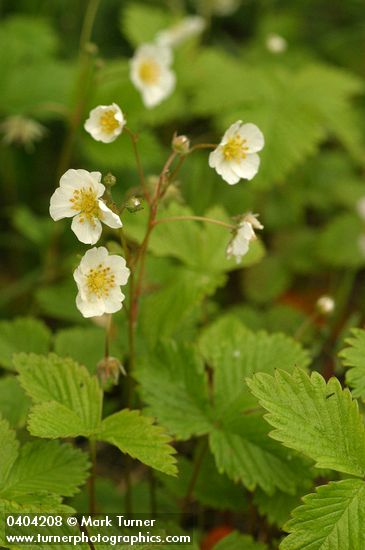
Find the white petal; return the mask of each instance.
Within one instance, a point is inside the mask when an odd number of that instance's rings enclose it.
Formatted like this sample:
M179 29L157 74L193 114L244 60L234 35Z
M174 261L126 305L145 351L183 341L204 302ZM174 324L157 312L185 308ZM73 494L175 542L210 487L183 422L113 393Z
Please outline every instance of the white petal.
M106 206L104 202L100 200L99 201L99 206L101 213L101 221L111 228L116 228L114 229L121 228L123 225L119 216Z
M228 128L223 137L221 141L223 144L227 141L230 140L228 139L238 133L241 126L242 122L243 121L239 120L238 121L234 123Z
M86 252L83 257L80 263L79 267L83 273L87 273L91 268L95 268L99 263L105 263L108 257L108 251L105 247L101 246L102 247L94 247Z
M52 196L50 200L50 206L49 211L51 216L53 220L57 221L63 218L72 217L78 213L72 208L72 204L70 201L72 194L68 192L68 190L59 187L55 191Z
M247 123L242 125L239 131L239 133L242 138L247 140L248 153L255 153L263 149L264 145L264 137L261 131L256 125L251 123Z
M223 160L222 161L217 163L215 167L215 169L220 176L229 184L232 185L236 184L240 180L240 176L232 169L232 161Z
M208 162L210 167L214 168L220 163L224 161L224 157L220 146L213 151L209 154Z
M88 318L91 317L99 316L105 313L105 308L104 301L101 299L95 301L83 300L79 292L76 298L76 305L77 307L84 317Z
M83 214L79 214L72 220L71 228L79 240L81 242L85 244L95 244L99 239L101 235L102 231L102 227L100 221L95 217L92 223L83 217ZM83 222L80 220L84 220Z
M112 270L115 277L115 281L117 285L124 285L127 283L130 273L129 267L126 267L126 262L124 258L120 256L115 255L111 255L108 259L108 265Z
M106 314L107 313L114 313L122 308L122 303L125 298L124 294L121 291L119 287L118 288L114 288L104 300L104 305Z
M256 154L249 154L246 158L239 162L230 161L232 169L237 175L239 178L243 178L249 180L251 180L257 173L259 168L260 162L260 157Z

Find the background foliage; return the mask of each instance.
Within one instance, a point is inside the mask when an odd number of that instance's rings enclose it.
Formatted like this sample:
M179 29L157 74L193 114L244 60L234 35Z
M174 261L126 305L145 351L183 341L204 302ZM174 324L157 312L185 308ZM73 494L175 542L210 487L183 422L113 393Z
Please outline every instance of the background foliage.
M99 512L122 512L125 505L124 468L132 463L133 509L141 512L155 510L188 516L181 527L197 531L196 543L204 550L328 548L346 550L364 549L364 458L365 336L361 326L364 320L365 224L358 201L365 196L363 24L363 4L357 0L280 0L246 0L234 2L212 0L100 1L90 43L80 50L80 34L87 11L87 1L3 0L0 4L0 136L0 230L0 311L0 427L2 446L0 461L0 510L87 511L86 481L90 470L86 438L97 441L96 499ZM151 186L168 155L173 132L186 133L194 143L218 141L223 131L238 118L259 125L266 138L256 179L228 187L208 165L206 152L200 151L189 157L161 205L161 216L206 215L225 221L246 211L258 212L265 229L240 266L224 257L229 234L220 227L196 222L161 224L151 238L138 328L136 382L138 393L133 411L128 411L125 378L103 395L94 374L103 355L104 329L100 324L82 318L75 305L76 290L71 274L84 251L64 221L54 225L48 214L49 200L62 173L69 167L114 172L118 182L113 191L118 202L137 191L138 177L130 143L124 135L109 146L92 140L82 128L90 108L114 102L120 105L132 130L140 134L139 148ZM153 110L146 110L129 78L129 60L136 47L190 13L204 16L207 26L202 36L187 40L174 50L177 85L173 95ZM127 319L123 310L114 316L111 353L128 366ZM122 215L129 242L140 243L143 238L148 209ZM33 141L8 131L14 116L42 124L42 139ZM329 318L315 311L316 299L325 293L333 296L337 307ZM269 40L275 33L287 40L281 53L270 52ZM121 251L111 232L106 239L110 250Z

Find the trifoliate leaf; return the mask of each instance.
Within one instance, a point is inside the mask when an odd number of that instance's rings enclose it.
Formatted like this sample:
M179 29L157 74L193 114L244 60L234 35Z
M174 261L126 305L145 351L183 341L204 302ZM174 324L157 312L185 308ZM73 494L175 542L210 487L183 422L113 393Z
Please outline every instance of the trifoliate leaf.
M169 444L170 439L161 427L153 424L154 420L153 418L142 416L139 411L123 410L108 417L103 420L97 438L116 446L123 452L139 460L143 463L167 474L176 475L177 470L175 465L176 461L173 455L175 451Z
M14 432L9 426L8 422L0 417L0 432L1 450L0 473L0 487L3 487L6 482L7 478L12 467L18 455L19 444L16 438L15 430Z
M44 323L36 319L30 318L19 318L12 321L4 321L0 322L0 365L6 368L13 369L13 355L20 352L47 353L49 350L51 338L51 333Z
M318 487L316 493L310 494L303 498L304 504L293 511L293 518L284 527L290 534L280 545L281 550L363 550L365 543L365 484L363 480L355 479L348 479L340 481L331 482L324 486Z
M353 400L349 389L342 390L339 381L333 377L327 384L319 373L313 372L310 377L302 370L297 369L291 374L277 370L275 377L267 374L257 374L247 382L252 392L267 412L266 419L276 429L269 435L285 445L303 453L316 461L316 466L331 469L361 477L365 475L365 429L362 418L358 410L357 402Z
M31 402L20 385L16 377L12 375L6 376L0 379L0 414L9 422L12 427L17 428L23 427L25 424L27 415Z
M185 344L178 344L173 341L168 341L159 344L154 353L150 353L144 361L140 361L136 370L136 377L139 383L142 397L149 407L149 412L174 435L180 439L188 439L193 435L200 435L206 433L211 429L212 425L209 419L212 415L209 402L207 380L202 361L192 346Z
M53 441L35 441L24 445L20 451L19 455L8 477L5 485L0 491L1 498L16 500L23 495L39 492L46 492L64 496L71 496L77 492L79 486L85 482L87 474L88 460L86 454L68 444L63 444Z
M343 350L339 354L345 367L350 367L346 372L346 382L352 389L353 397L365 399L365 330L356 328L351 331L352 336L344 341L349 345Z
M52 438L61 437L75 437L80 435L89 436L95 434L98 430L100 425L102 404L102 392L95 376L90 376L85 367L81 367L71 359L61 358L54 354L43 356L32 354L19 354L14 361L19 373L19 380L23 388L35 403L30 413L29 422L29 429L33 435Z

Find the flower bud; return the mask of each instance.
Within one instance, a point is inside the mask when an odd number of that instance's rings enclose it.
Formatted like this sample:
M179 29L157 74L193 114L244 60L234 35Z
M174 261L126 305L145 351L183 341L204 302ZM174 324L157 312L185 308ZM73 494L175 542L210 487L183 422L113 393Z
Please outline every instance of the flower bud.
M316 304L316 308L318 312L322 315L326 316L332 314L335 308L335 302L333 298L331 296L323 295L317 300Z
M112 173L108 172L102 179L102 183L107 187L111 187L115 185L117 183L117 179L116 178Z
M190 147L190 141L188 137L184 135L177 135L175 132L172 142L172 149L177 153L181 155L185 155L189 153Z
M118 359L114 357L105 357L97 364L97 375L103 387L107 387L109 386L116 385L118 382L120 374L126 375L126 371Z
M125 203L125 207L129 212L133 213L143 209L143 207L142 202L140 198L136 196L131 196Z

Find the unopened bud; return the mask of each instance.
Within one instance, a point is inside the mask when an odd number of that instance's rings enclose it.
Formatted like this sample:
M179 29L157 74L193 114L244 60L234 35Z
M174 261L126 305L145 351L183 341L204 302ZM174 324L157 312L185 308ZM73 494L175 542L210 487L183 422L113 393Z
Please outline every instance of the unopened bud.
M97 364L97 375L103 387L106 387L112 385L116 385L118 382L120 374L126 375L126 371L118 359L114 357L105 357Z
M316 307L318 312L322 315L329 315L334 311L335 307L335 303L334 299L330 296L324 295L319 298L316 303Z
M172 149L177 153L181 155L185 155L189 153L190 147L190 141L188 137L184 135L180 135L174 134L174 136L172 140Z
M125 204L125 208L130 212L133 213L143 209L143 207L141 199L136 196L132 196L127 200Z
M117 180L115 176L111 173L109 172L102 178L102 182L106 187L110 187L114 186L117 182Z

